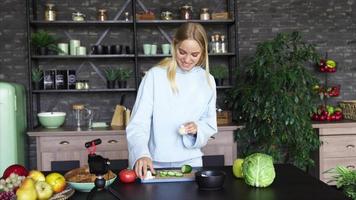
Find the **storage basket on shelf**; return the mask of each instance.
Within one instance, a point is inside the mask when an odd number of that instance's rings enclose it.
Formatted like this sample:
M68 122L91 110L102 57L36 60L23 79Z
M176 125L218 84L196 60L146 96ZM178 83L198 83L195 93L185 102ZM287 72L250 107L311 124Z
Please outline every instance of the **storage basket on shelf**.
M356 120L356 100L350 100L346 101L340 101L339 104L342 109L342 113L343 113L345 119L347 119Z

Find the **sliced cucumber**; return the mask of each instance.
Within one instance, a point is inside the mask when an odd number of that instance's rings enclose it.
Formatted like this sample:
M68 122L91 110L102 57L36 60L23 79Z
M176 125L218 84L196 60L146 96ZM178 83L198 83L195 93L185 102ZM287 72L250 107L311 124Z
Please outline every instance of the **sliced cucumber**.
M175 172L173 171L168 171L167 174L169 176L175 176Z
M183 175L183 173L179 172L175 172L175 176L178 177L182 177Z

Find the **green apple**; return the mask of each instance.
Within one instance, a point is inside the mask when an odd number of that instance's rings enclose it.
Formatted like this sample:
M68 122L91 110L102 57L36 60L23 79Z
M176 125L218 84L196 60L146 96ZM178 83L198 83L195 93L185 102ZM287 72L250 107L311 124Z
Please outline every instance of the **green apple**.
M242 165L244 161L244 159L239 158L235 160L234 159L233 168L233 173L236 178L243 178L242 167Z
M335 111L333 106L329 105L326 106L328 114L331 115L335 112L333 111Z
M28 177L33 179L35 182L40 181L45 181L45 176L41 171L35 170L31 170L28 175Z
M336 66L336 62L330 59L326 61L326 64L328 68L335 68Z
M66 181L63 175L60 174L56 172L52 172L46 176L45 180L50 186L51 184L52 189L54 193L58 193L62 191L66 188Z
M44 181L39 181L35 183L35 187L37 194L37 198L40 200L46 200L50 198L53 194L52 188L51 185L50 185Z

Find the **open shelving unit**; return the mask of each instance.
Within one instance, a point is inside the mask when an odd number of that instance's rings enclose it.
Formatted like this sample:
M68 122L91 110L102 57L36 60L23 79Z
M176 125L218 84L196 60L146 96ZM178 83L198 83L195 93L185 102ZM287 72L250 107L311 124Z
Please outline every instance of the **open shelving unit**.
M160 53L153 55L144 55L139 44L141 30L154 29L159 31L168 44L171 42L173 36L167 32L167 28L172 29L176 28L181 24L188 22L193 22L200 23L205 27L223 27L226 36L226 40L228 47L228 53L221 53L217 54L211 53L209 55L210 60L218 59L226 61L229 73L228 82L226 85L216 87L219 90L229 89L233 83L233 72L239 61L238 48L237 2L234 0L225 0L226 8L230 15L230 19L224 20L180 20L176 19L172 20L137 20L136 15L138 10L148 11L144 4L145 2L138 0L127 0L123 3L121 8L117 8L117 12L114 17L106 21L88 20L77 22L66 19L62 19L58 16L56 21L44 21L43 19L40 7L44 1L30 0L26 0L28 25L28 59L29 95L28 114L29 127L33 128L35 124L34 114L41 111L41 95L61 93L64 95L76 94L76 93L88 95L95 93L111 93L109 92L119 93L136 92L139 86L142 74L142 65L164 58L168 56ZM87 90L75 90L71 89L61 90L32 90L31 73L32 68L37 66L41 63L44 63L42 68L47 69L45 65L50 65L53 69L53 65L60 64L63 62L88 63L103 80L102 68L96 63L105 62L131 62L133 73L133 83L130 88L126 88L106 89L104 83L102 88L94 88ZM56 55L35 55L31 43L31 37L32 33L40 29L49 29L64 33L68 40L72 38L71 34L77 29L91 29L92 28L101 29L95 44L102 44L103 41L113 29L123 27L131 31L130 40L130 47L132 52L128 54L104 55L93 55L89 52L86 56ZM121 17L124 11L128 11L132 15L129 21L122 20ZM56 1L55 4L62 4ZM81 99L81 96L76 97Z

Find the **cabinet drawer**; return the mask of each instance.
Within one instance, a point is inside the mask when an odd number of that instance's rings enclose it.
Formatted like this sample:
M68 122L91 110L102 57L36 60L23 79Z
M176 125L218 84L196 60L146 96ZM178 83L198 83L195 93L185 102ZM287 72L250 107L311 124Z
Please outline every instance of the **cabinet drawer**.
M334 168L339 165L340 166L344 166L350 169L356 169L356 157L350 157L348 158L326 158L320 161L320 179L325 182L330 181L328 180L332 179L330 178L336 174L328 173L323 173L330 169ZM332 183L330 184L334 184L336 183Z
M320 148L320 152L325 158L330 157L346 157L355 156L356 154L356 135L351 135L347 136L324 136L320 138L322 144Z
M125 135L113 135L109 136L100 136L102 137L94 136L83 136L61 137L40 137L40 152L49 152L68 151L72 151L85 150L84 144L89 141L99 138L103 141L101 144L97 146L97 151L116 150L127 150L127 144Z
M356 135L356 127L342 127L338 128L320 128L319 131L319 135L323 136L324 135Z

